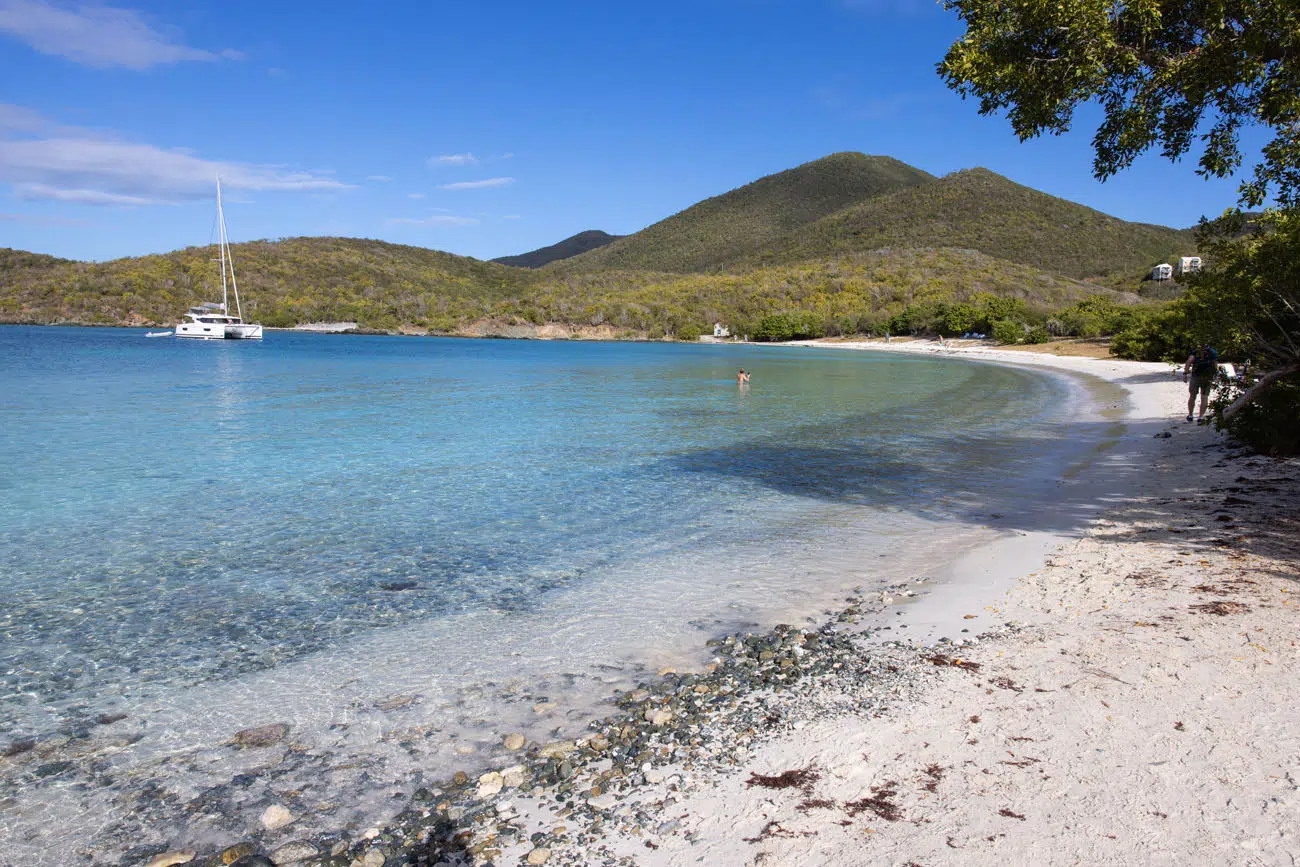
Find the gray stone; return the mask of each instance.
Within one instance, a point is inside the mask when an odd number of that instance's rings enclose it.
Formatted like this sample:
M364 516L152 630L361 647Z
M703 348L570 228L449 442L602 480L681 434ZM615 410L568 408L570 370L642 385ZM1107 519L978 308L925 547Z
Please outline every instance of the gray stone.
M295 841L275 849L271 854L271 859L278 866L306 860L319 854L318 850L313 844L303 841Z
M272 746L285 738L291 729L287 723L275 723L258 727L242 730L236 733L230 743L239 748L255 748Z

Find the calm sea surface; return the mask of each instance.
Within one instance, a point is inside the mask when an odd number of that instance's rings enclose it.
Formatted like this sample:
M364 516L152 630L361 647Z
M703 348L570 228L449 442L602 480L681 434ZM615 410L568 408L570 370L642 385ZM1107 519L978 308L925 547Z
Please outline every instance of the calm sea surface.
M5 327L0 329L0 708L0 743L75 728L109 710L171 719L170 732L217 737L223 726L267 722L251 712L287 692L292 671L347 671L381 691L411 689L387 663L366 669L366 653L393 653L393 643L439 647L438 666L411 657L398 667L451 708L476 689L475 672L528 674L538 635L547 635L535 677L597 658L587 639L663 641L686 619L706 637L797 597L838 592L835 577L886 551L915 547L929 527L977 520L990 491L1050 484L1074 445L1060 441L1061 413L1073 386L1039 374L948 359L787 348L355 337L269 332L262 343L144 339L143 330ZM209 726L188 720L215 705L231 716ZM482 722L496 713L488 697L469 715ZM735 370L752 370L749 389L737 389ZM459 699L438 678L455 674ZM514 660L496 660L494 648L510 648ZM328 708L314 724L339 724Z

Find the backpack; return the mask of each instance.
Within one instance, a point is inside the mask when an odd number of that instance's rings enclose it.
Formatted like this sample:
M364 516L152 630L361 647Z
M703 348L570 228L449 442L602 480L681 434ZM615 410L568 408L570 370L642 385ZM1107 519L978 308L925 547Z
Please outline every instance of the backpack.
M1193 364L1193 375L1197 378L1213 378L1217 372L1217 352L1211 347L1203 357L1198 355Z

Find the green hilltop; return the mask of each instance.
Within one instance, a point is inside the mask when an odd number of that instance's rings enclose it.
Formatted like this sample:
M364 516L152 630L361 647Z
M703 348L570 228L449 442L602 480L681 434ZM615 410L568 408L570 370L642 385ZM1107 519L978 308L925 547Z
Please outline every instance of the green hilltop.
M854 153L838 153L755 181L736 190L706 200L634 234L592 251L551 266L564 271L609 269L690 272L717 270L724 264L757 253L792 232L855 203L880 194L930 181L932 176L892 158Z
M900 247L956 247L974 249L991 256L1078 278L1105 278L1136 275L1173 256L1190 254L1196 247L1195 232L1121 220L1090 208L1034 190L978 167L858 203L789 234L757 254L731 260L728 264L762 265L813 260L854 251Z
M299 238L232 245L246 318L274 328L321 321L352 321L373 330L477 334L591 333L628 337L692 336L724 321L737 333L753 333L765 316L797 316L801 332L832 334L926 329L971 318L949 308L969 302L988 309L988 297L1009 298L1038 320L1096 294L1112 305L1136 302L1140 277L1151 264L1194 249L1191 232L1126 222L1019 185L981 168L937 178L888 158L839 153L716 196L637 233L537 268L514 267L417 247L351 238ZM0 249L0 322L172 326L193 303L219 298L220 284L212 246L89 264ZM585 233L553 247L549 255L607 239Z

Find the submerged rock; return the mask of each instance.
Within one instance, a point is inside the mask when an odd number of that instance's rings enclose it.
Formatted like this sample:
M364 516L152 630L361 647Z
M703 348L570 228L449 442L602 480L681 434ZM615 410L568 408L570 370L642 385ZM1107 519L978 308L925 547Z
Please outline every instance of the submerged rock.
M288 809L281 805L276 804L268 807L262 814L260 819L262 826L269 830L275 830L283 827L291 823L294 819L293 815Z
M274 723L266 725L242 730L236 733L230 743L237 748L256 748L272 746L285 738L291 729L287 723Z
M221 852L220 856L220 860L223 865L230 865L242 858L256 853L256 846L248 842L243 842L238 844L231 846Z
M271 859L278 867L312 858L318 854L318 850L313 844L302 841L295 841L278 848L271 853Z
M512 751L516 751L523 748L526 742L524 735L517 733L512 733L505 736L503 740L503 744L506 749Z
M232 863L229 867L277 867L276 863L265 856L261 855L248 855Z
M184 850L182 851L173 851L165 852L154 857L147 863L146 867L170 867L191 862L195 857L197 853L193 850Z

